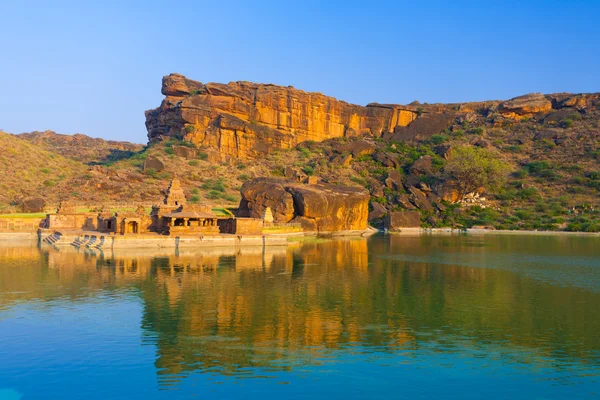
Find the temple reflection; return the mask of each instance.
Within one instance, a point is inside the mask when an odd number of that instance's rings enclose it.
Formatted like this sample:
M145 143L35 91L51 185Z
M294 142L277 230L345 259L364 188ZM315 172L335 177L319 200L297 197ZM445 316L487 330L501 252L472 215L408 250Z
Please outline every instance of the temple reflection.
M390 238L319 241L312 243L296 243L286 247L219 248L177 252L159 249L150 255L146 250L120 252L28 247L0 249L0 310L28 301L48 302L65 298L75 300L95 295L100 291L133 291L142 301L142 340L157 347L156 372L165 382L194 371L208 371L234 375L247 373L248 367L272 370L293 368L296 363L310 362L340 348L373 349L384 352L414 349L443 342L438 351L450 351L454 348L494 342L529 348L552 361L567 353L583 362L593 361L595 352L600 346L600 320L590 317L589 310L599 306L598 294L581 288L552 285L509 270L471 266L458 262L460 255L468 254L478 262L492 262L495 248L483 250L478 240L457 242L439 239L425 245L426 238ZM588 310L571 307L574 301L588 304ZM513 253L519 259L519 247L516 243Z

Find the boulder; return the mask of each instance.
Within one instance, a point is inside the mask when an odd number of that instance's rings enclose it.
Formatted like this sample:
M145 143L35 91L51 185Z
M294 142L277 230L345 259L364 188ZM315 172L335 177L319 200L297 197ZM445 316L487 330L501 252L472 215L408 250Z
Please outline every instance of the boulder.
M157 172L161 171L165 169L165 165L158 157L151 155L149 156L148 156L144 162L143 166L143 170L146 171L150 169L155 171Z
M425 155L416 160L410 168L410 173L417 176L424 175L430 175L433 173L432 168L432 157L429 155Z
M185 146L177 145L173 145L172 148L175 154L179 156L189 160L194 159L197 157L198 153L197 149Z
M256 218L261 218L266 208L270 206L276 223L296 222L301 224L305 230L315 230L321 232L348 230L364 230L367 226L369 194L364 188L340 186L320 183L310 185L282 179L270 178L257 178L244 183L241 190L242 198L239 209L239 215Z
M427 198L426 194L415 187L411 187L410 190L411 195L410 198L411 202L418 208L424 211L433 211L433 207Z
M540 93L533 93L513 98L513 99L503 102L499 105L498 110L503 116L516 119L520 119L524 117L531 116L542 113L546 113L552 110L552 102L547 97Z
M417 211L400 211L396 212L391 212L386 216L385 223L385 229L392 231L398 231L404 228L419 228L421 225L421 214Z
M403 193L402 194L398 194L396 197L396 201L402 208L410 210L414 210L416 208L410 201L408 195L407 195Z
M370 202L372 210L369 212L368 217L368 221L372 221L384 217L387 213L387 209L380 203L374 202Z
M357 158L363 155L373 154L375 148L374 144L365 140L359 140L357 141L351 142L347 144L345 150L350 153L351 153L354 158Z
M396 168L401 167L398 159L399 157L397 154L389 152L381 151L382 150L373 153L372 158L376 161L382 164L387 167Z
M27 213L38 213L43 212L46 205L45 199L38 197L28 198L23 200L21 206L22 212Z
M487 148L491 147L491 143L488 141L480 137L476 137L470 141L470 144L481 148Z
M575 115L579 116L579 112L573 108L565 108L550 113L544 117L543 121L545 124L552 123L558 123L567 118L569 118Z
M402 175L399 170L393 169L388 172L388 175L385 181L386 186L395 190L398 190L401 186L402 188Z
M241 192L242 197L239 209L239 215L243 217L262 218L267 208L271 209L275 223L286 223L294 218L294 202L291 194L287 192L284 185L286 181L271 180L264 178L259 178L247 181L242 185Z
M441 144L435 147L434 147L433 151L438 155L442 157L447 160L450 158L452 151L452 146L448 144Z
M432 135L438 134L449 128L452 123L456 118L456 114L450 113L424 113L406 126L397 126L391 134L387 134L384 138L396 141L415 140L423 140L431 138Z

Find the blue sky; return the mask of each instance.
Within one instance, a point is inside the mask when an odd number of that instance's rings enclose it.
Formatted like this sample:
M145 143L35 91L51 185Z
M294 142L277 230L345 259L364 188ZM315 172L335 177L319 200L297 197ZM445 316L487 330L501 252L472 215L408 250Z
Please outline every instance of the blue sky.
M2 54L0 81L0 129L13 133L49 129L64 133L83 133L96 137L145 143L144 110L159 106L161 77L175 71L197 80L224 82L242 80L289 85L308 91L318 91L359 105L368 103L451 102L504 99L531 92L600 92L600 0L526 1L375 1L265 1L52 1L7 0L0 2L0 47Z

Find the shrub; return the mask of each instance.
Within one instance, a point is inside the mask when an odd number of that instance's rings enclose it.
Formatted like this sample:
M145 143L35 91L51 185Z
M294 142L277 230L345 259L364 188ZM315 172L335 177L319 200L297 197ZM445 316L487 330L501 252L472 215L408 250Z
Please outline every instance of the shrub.
M310 149L309 149L305 147L298 147L297 150L300 155L301 158L309 158L312 153L311 153Z
M314 175L315 172L313 167L311 166L305 166L302 170L306 175L310 176Z
M467 132L470 134L478 135L481 136L485 133L485 129L482 127L478 127L476 128L471 129Z
M191 166L198 166L199 164L200 163L196 160L190 160L188 164Z
M237 178L242 181L245 181L249 179L249 175L247 174L240 174Z
M442 143L446 141L447 137L443 135L438 134L431 136L431 143L435 145L441 144Z
M187 133L191 133L195 132L196 129L194 125L186 125L185 128L184 128Z
M284 168L280 166L276 167L270 173L274 176L281 176L283 177L285 175Z
M232 195L226 194L227 195L223 195L222 198L223 199L230 202L235 202L239 199L237 197Z
M518 198L525 200L531 200L538 197L539 195L537 189L533 187L527 187L529 188L524 188L520 191L517 193Z
M518 153L522 152L522 146L518 145L511 145L504 148L508 151L514 153Z
M209 199L217 199L219 198L221 194L218 191L212 190L208 192L205 197Z
M200 201L200 197L196 195L195 195L191 196L191 197L189 201L192 203L198 203Z
M199 152L198 155L198 159L203 160L207 160L208 158L208 154L204 152Z
M158 175L156 170L152 168L147 168L145 171L145 173L153 178L158 178Z
M215 180L211 179L202 184L201 188L207 190L209 190L223 193L226 189L223 179L224 178L219 178Z
M566 118L561 121L561 126L564 128L570 128L573 124L573 120L569 118Z
M498 159L495 153L485 149L467 146L463 146L454 149L444 169L445 176L455 181L460 191L462 196L475 190L482 186L490 190L494 190L501 186L504 182L509 169L508 165Z

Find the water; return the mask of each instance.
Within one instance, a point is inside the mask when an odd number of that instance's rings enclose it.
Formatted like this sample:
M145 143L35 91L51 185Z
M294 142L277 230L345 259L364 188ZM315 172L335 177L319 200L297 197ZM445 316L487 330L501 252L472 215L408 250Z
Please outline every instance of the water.
M515 398L556 399L598 398L600 394L600 237L555 236L484 236L375 237L357 240L318 241L294 244L287 248L195 251L185 252L135 250L113 254L51 247L0 247L0 399L60 399L264 398L265 394L292 398Z

